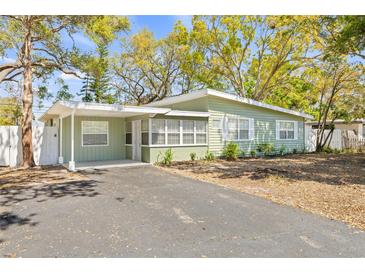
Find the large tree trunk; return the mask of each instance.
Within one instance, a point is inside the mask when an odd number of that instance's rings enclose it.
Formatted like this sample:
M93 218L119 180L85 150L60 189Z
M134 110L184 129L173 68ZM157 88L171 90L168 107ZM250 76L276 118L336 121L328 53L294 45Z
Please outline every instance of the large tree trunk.
M22 144L23 156L22 167L31 167L35 165L33 156L32 135L32 106L33 102L32 79L32 75L31 52L31 19L27 17L26 21L28 31L25 37L24 44L24 70L23 75L24 79L23 86L23 96L22 100L23 104L22 134Z

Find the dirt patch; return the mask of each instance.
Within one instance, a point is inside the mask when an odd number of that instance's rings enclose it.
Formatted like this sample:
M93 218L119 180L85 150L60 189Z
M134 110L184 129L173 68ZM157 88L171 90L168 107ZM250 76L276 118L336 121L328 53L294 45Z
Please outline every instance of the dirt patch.
M15 188L46 184L55 184L71 182L77 181L88 180L88 178L80 173L76 173L70 172L62 166L44 166L40 167L39 166L32 168L28 169L18 168L0 168L0 189Z
M317 154L291 155L280 157L253 159L244 159L233 162L218 160L211 162L200 161L190 162L176 162L170 167L164 167L165 170L200 180L217 184L226 187L269 199L277 203L299 208L334 219L343 221L355 227L365 230L365 154L342 154L328 155Z

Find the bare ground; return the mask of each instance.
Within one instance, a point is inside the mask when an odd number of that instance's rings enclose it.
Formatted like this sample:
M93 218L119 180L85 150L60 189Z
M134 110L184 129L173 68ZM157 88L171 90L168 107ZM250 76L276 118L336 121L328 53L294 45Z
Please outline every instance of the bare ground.
M79 181L88 179L87 177L79 173L73 173L69 171L63 167L59 166L44 166L40 167L38 166L33 168L28 169L20 168L0 168L0 190L4 189L13 188L19 188L32 186L36 185L53 184L59 184L63 183Z
M165 170L196 179L212 183L272 200L274 202L299 208L337 220L343 221L352 226L365 230L365 153L357 154L317 154L289 155L281 157L248 159L243 159L232 162L221 160L210 162L203 161L187 162L176 162L170 167L163 167Z

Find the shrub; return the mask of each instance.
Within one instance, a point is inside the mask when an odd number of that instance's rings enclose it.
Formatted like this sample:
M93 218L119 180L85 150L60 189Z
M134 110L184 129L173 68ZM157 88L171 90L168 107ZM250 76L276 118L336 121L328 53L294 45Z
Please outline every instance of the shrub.
M205 155L204 160L209 161L211 161L215 159L215 157L213 153L208 150L207 151Z
M333 153L333 149L331 147L327 146L325 147L323 147L321 151L325 153Z
M240 157L245 157L245 151L244 150L240 150Z
M256 151L255 150L251 150L250 153L251 157L255 157L256 155Z
M170 166L172 162L173 158L173 153L171 148L169 148L169 150L168 148L162 156L162 159L160 163L163 165ZM162 154L162 152L159 153Z
M284 155L286 150L286 149L285 145L281 145L281 146L279 150L280 155Z
M223 156L227 159L225 160L233 161L237 160L238 157L240 152L238 144L236 143L231 142L225 146L223 152Z
M297 149L295 147L293 150L293 154L297 154Z
M195 161L196 159L196 154L197 153L194 152L190 153L190 157L191 161Z
M267 143L262 143L264 144L259 144L257 147L257 151L263 153L265 155L270 155L273 151L274 147L273 144Z

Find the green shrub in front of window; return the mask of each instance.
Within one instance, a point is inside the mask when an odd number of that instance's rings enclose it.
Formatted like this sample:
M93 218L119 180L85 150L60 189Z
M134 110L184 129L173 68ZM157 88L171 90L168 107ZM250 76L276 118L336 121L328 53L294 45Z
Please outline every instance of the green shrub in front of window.
M229 161L233 161L237 160L238 157L240 152L239 145L237 143L229 142L224 148L223 152L223 156Z
M255 150L251 150L250 153L251 157L256 157L256 151Z
M208 149L205 155L204 160L209 161L213 161L215 158L214 154L210 151Z
M158 160L161 156L162 158L162 159L159 163L163 165L170 166L172 163L173 157L173 153L171 148L167 149L164 153L160 152L158 156Z
M269 143L265 143L257 145L257 151L264 154L266 156L271 155L274 149L274 145Z

